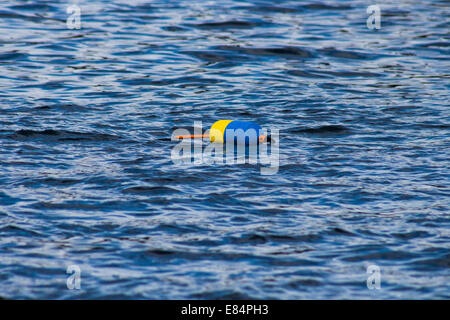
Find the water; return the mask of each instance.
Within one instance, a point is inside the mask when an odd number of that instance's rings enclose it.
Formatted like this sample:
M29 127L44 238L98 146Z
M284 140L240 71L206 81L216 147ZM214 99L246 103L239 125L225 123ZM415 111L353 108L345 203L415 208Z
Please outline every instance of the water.
M74 299L79 298L217 299L224 298L323 299L435 299L450 298L449 161L450 157L449 66L449 3L445 1L376 1L381 7L381 29L369 29L366 23L370 1L131 1L74 1L81 9L81 30L67 27L69 1L0 1L0 298ZM175 165L171 159L171 133L177 128L192 128L194 121L202 121L205 128L218 119L252 120L267 128L280 129L278 174L261 176L260 165ZM77 265L81 271L81 290L69 290L66 285L69 265ZM367 286L369 265L380 267L381 288L370 290Z

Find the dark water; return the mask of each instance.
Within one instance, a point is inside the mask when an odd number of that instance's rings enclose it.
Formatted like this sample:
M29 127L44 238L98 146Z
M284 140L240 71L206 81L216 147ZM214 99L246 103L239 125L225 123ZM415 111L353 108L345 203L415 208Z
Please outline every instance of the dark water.
M0 1L0 298L143 298L160 299L191 298L358 299L362 298L397 299L450 298L450 194L449 29L450 6L447 1L152 1L75 1L81 8L81 29L68 29L66 24L68 1ZM261 176L259 165L174 165L170 156L175 143L169 140L174 128L192 128L194 121L202 120L205 127L220 119L250 120L280 130L280 161L277 175ZM366 24L368 5L381 4L381 29L370 30ZM81 270L81 290L69 290L66 285L68 265L78 265ZM381 289L369 290L366 283L368 265L380 266Z

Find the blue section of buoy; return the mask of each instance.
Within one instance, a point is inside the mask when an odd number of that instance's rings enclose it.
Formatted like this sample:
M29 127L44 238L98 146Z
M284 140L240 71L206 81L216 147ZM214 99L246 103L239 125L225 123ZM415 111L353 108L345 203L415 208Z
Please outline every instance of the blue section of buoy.
M245 142L245 144L258 144L258 139L262 132L262 127L257 124L253 122L245 121L238 121L236 120L231 122L226 126L224 134L224 141L226 144L227 138L227 132L230 130L234 135L234 144Z

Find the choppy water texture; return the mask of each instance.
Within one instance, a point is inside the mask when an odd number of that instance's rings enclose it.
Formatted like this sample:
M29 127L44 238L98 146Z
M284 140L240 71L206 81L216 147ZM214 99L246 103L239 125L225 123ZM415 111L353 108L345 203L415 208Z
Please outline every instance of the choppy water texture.
M69 1L1 1L0 6L0 298L134 298L167 299L272 298L276 299L449 298L450 263L449 174L450 145L449 78L449 3L445 1L381 1L381 30L367 29L367 8L373 1L124 1L80 1L82 29L67 29ZM261 126L280 129L280 166L277 175L261 176L260 165L174 165L170 156L174 144L169 138L175 128L192 128L194 121L202 120L205 127L222 118L257 121ZM68 290L66 267L75 264L81 268L81 290ZM369 290L366 285L368 265L381 267L381 290Z

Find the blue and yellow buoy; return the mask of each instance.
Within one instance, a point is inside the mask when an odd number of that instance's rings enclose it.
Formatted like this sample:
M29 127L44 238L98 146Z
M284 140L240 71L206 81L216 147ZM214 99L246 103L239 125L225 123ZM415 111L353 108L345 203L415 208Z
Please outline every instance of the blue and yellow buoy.
M234 138L234 142L238 142L240 137L244 138L246 144L254 144L268 142L268 137L262 134L262 128L257 124L253 122L248 121L228 120L218 120L211 126L209 134L191 135L183 135L174 137L177 139L179 139L209 138L210 142L221 143L227 143L227 135L231 133Z

